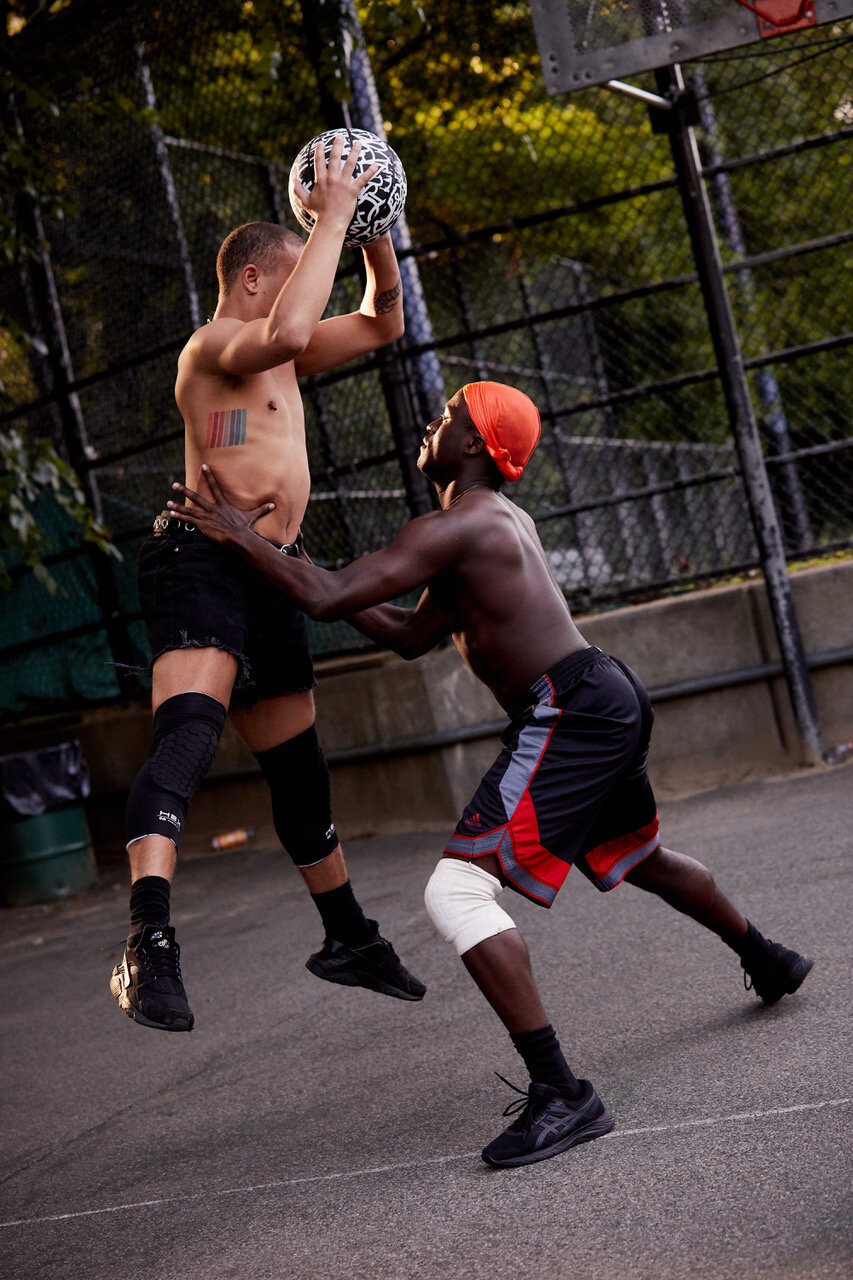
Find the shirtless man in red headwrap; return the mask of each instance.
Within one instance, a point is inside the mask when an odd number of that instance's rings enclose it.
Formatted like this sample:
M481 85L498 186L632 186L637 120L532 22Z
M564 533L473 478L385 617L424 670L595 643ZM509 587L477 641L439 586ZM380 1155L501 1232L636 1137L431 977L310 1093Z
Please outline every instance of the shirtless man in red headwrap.
M763 937L726 897L701 863L660 846L655 801L645 768L653 715L646 691L633 671L584 641L552 576L532 519L499 492L505 479L519 478L539 438L539 417L531 401L516 389L483 381L463 387L426 431L418 465L436 487L442 508L408 523L388 547L334 572L280 557L250 528L269 508L240 511L226 503L211 471L206 473L210 498L175 485L193 504L192 510L176 508L211 538L235 550L317 620L346 617L370 637L411 660L450 634L465 661L511 717L501 752L477 789L426 888L426 907L440 934L457 949L465 966L506 1027L530 1074L530 1084L517 1119L482 1151L488 1163L507 1167L538 1161L610 1131L614 1122L589 1081L576 1079L563 1056L535 985L525 941L496 900L505 885L548 908L573 864L603 892L625 880L651 892L716 933L739 957L757 995L768 1005L799 988L813 961ZM383 602L428 583L416 608L409 611Z

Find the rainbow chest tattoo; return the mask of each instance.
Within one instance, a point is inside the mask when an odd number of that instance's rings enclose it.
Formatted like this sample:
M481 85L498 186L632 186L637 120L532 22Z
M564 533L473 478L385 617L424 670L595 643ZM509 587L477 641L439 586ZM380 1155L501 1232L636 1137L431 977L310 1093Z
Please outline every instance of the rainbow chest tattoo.
M227 411L214 411L209 414L205 447L211 448L245 445L247 430L247 409L234 409Z

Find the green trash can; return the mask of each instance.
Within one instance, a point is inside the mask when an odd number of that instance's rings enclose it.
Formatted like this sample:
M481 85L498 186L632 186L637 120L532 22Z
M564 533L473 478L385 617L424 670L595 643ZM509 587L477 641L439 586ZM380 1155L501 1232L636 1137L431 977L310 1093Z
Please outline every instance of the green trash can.
M97 870L86 815L80 801L89 794L89 776L77 740L56 746L0 758L0 901L4 907L18 907L55 901L92 889L97 881Z

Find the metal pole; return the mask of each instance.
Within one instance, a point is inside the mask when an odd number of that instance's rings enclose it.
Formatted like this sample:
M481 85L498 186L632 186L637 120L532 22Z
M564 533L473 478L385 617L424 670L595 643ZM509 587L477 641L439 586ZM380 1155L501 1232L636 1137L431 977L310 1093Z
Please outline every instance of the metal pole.
M802 550L812 546L813 540L807 506L796 464L790 461L778 469L775 487L779 497L779 512L786 540L793 550ZM762 423L769 451L774 455L784 454L792 450L792 445L780 389L772 367L759 370L756 376L758 398L763 410ZM711 180L722 234L740 258L747 258L748 253L732 191L731 180L728 172L716 171ZM709 166L718 166L722 161L717 142L716 117L703 70L699 66L692 71L692 83L697 93L700 117L704 135L704 148ZM744 306L754 318L757 312L753 279L750 269L743 266L736 274Z
M157 123L151 123L150 133L178 248L191 320L194 330L201 326L201 312L189 248L183 226L179 202L167 148L162 131ZM157 104L150 69L144 59L144 46L137 45L138 72L143 88L146 106L152 111L156 111Z
M379 95L368 56L363 46L350 45L348 61L349 80L352 93L351 116L353 126L365 129L387 140ZM416 258L408 255L400 261L406 331L411 343L418 345L431 343L433 339L431 324ZM447 396L439 359L434 351L425 351L412 360L421 416L426 423L441 415ZM398 252L412 248L412 242L404 210L391 232L393 245ZM362 34L353 0L344 0L352 31Z
M75 380L73 363L43 221L38 206L19 193L15 204L22 221L29 224L34 239L41 247L31 261L30 272L33 299L41 328L47 339L46 363L53 383L62 437L69 463L77 475L89 506L99 523L104 519L99 487L91 465L97 455L89 441L79 396L69 389ZM88 552L109 647L116 667L116 678L121 692L127 695L137 693L137 682L132 670L134 652L110 556L93 546ZM6 103L18 136L23 142L24 130L14 97L10 95Z
M335 464L333 453L332 434L325 402L318 388L315 377L308 377L305 391L314 412L323 460L327 472L332 472ZM350 561L359 555L346 498L346 488L340 475L334 474L331 478L331 483L337 496L336 503L340 520L347 546L346 560Z
M654 107L664 110L670 110L672 105L670 100L648 92L640 88L618 80L605 81L602 87L607 88L621 96L640 102L647 106Z
M653 115L657 127L666 127L670 140L677 177L708 317L724 395L743 474L749 508L761 560L775 630L793 711L802 739L807 764L821 763L825 754L805 652L792 597L783 541L746 379L739 339L722 271L721 259L707 191L703 182L699 152L691 120L696 118L696 97L686 90L679 65L655 72L659 89L674 102L672 110Z
M383 391L388 409L392 436L399 461L410 514L414 516L433 510L436 504L432 488L418 470L416 465L423 425L437 415L429 405L415 408L403 365L395 351L396 343L377 352L376 356ZM376 98L376 91L367 67L356 58L355 80L360 89L353 88L352 111L332 95L318 79L318 87L322 114L329 128L363 127L384 136L380 112L375 119L372 103ZM301 0L305 32L311 61L317 68L323 50L319 39L315 7L318 0ZM344 40L348 74L353 81L353 57L360 52L352 49L347 36ZM401 264L405 312L408 287L404 270L405 262ZM359 116L359 103L365 115ZM438 413L445 401L442 395ZM425 407L430 416L424 419Z

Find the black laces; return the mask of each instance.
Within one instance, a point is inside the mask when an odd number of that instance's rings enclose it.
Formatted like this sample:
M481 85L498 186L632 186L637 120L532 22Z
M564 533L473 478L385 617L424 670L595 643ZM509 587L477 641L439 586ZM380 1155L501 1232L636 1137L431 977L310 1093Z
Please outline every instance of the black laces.
M515 1115L523 1112L530 1102L529 1089L523 1090L514 1085L499 1073L495 1073L501 1081L522 1096L509 1103L502 1113L505 1116Z
M180 946L163 934L160 939L149 939L145 949L145 955L157 977L167 977L181 980L180 957Z

